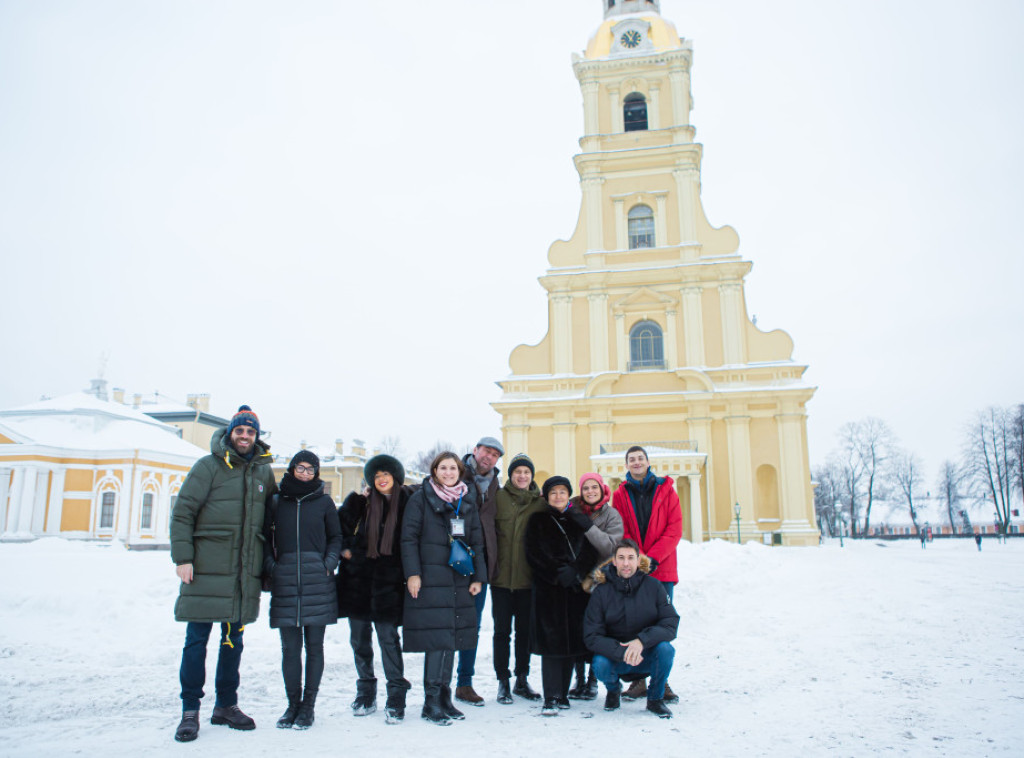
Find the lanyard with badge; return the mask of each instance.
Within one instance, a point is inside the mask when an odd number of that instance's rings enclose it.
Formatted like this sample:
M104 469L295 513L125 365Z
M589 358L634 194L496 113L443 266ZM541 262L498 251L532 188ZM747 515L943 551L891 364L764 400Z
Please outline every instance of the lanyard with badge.
M451 535L454 537L461 537L465 536L465 520L459 517L459 512L461 507L462 497L461 495L455 508L455 516L450 520L451 528Z

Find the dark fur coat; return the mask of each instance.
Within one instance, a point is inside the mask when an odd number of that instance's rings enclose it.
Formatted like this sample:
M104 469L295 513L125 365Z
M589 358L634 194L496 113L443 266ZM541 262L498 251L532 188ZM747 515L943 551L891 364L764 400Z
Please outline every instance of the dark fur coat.
M595 549L586 538L583 530L566 514L549 506L543 511L530 517L526 532L526 558L532 569L531 647L534 654L553 656L579 656L587 653L583 640L583 620L589 597L580 583L594 567L598 559ZM559 573L564 567L570 567L575 579L569 587ZM563 578L568 572L562 571Z

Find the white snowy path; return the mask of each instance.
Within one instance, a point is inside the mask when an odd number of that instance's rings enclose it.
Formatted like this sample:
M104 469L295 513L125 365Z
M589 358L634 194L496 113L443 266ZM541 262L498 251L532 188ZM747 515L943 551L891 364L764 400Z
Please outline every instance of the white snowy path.
M209 678L199 741L184 746L172 742L178 717L177 672L184 628L171 617L177 584L168 554L48 539L24 545L0 544L0 756L240 755L251 756L311 755L590 756L618 754L653 756L850 756L873 755L986 756L1024 754L1019 732L1024 714L1024 539L1001 545L987 539L981 553L968 541L937 541L922 551L918 543L859 543L800 549L712 544L679 547L681 581L675 596L682 618L672 685L682 699L671 721L658 721L635 702L610 715L600 709L604 697L548 720L520 699L512 706L497 705L491 662L489 609L485 614L476 684L488 702L484 708L467 708L467 720L442 729L420 721L422 655L407 655L407 676L413 683L405 724L385 726L382 712L358 720L349 714L355 679L345 621L328 630L325 674L314 727L306 733L272 727L283 706L278 637L262 618L246 630L240 703L259 723L256 731L245 734L209 724L215 644L208 659ZM534 658L533 685L540 688L539 659Z

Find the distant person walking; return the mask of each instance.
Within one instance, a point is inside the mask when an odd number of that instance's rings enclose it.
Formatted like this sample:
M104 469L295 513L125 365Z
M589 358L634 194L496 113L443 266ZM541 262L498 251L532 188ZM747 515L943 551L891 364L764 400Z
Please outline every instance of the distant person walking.
M982 537L980 533L976 532L974 536L974 539L976 543L978 551L981 552L982 548Z

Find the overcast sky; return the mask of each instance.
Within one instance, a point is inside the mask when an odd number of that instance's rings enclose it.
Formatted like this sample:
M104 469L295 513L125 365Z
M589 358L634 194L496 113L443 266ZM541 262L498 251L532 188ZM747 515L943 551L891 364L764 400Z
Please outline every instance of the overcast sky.
M4 343L0 408L86 388L106 354L105 379L131 393L212 394L214 411L229 415L242 402L253 405L278 445L398 436L410 454L441 438L463 445L500 429L492 408L513 347L542 339L547 327L542 276L550 244L573 233L581 194L572 161L582 129L582 99L569 62L601 21L601 0L337 2L0 0L0 326ZM692 122L704 147L702 199L710 223L735 227L753 271L745 283L748 307L762 329L786 329L817 393L808 410L812 462L824 460L842 423L872 414L886 420L905 445L924 457L930 483L942 458L958 456L965 422L986 405L1022 402L1022 262L1024 4L1013 0L830 0L662 0L662 11L694 45Z

